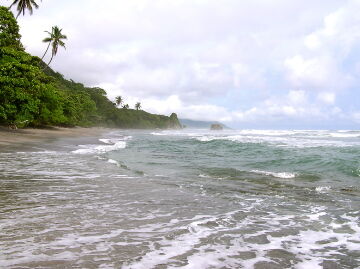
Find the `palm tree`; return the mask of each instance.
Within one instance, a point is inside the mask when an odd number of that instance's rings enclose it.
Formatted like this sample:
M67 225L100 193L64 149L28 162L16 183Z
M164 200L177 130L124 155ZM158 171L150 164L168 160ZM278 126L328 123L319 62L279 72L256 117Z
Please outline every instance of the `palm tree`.
M61 30L58 26L54 26L52 29L52 43L51 41L52 47L52 55L48 65L48 67L56 54L57 54L58 48L60 46L64 47L66 50L65 43L61 40L63 39L67 39L67 36L61 33L62 29Z
M49 37L48 37L42 40L44 41L41 42L48 43L49 43L46 50L41 59L43 59L45 56L50 46L54 39L53 37L54 35L53 36L54 31L54 27L52 27L52 29L51 33L48 31L44 31L49 34Z
M115 102L117 106L120 106L123 102L123 100L121 96L117 96L115 99Z
M129 109L129 105L128 104L124 104L123 107L123 109Z
M135 105L135 109L137 110L141 109L141 103L139 102L138 101Z
M25 11L27 8L32 16L33 12L33 8L34 6L37 10L39 6L38 5L35 1L36 0L14 0L10 7L8 8L11 9L12 7L12 6L17 4L17 9L18 13L16 17L16 19L18 18L21 13L23 13L23 15L25 15Z

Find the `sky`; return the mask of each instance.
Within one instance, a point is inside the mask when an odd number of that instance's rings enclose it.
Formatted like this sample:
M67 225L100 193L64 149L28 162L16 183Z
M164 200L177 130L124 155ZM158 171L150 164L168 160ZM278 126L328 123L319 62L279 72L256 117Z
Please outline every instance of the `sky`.
M41 0L36 0L40 7L33 15L19 18L23 43L27 51L41 57L47 46L42 40L55 24L67 35L66 50L60 49L51 66L66 77L89 86L97 86L106 89L109 99L113 100L119 95L132 107L139 101L145 111L168 115L175 111L180 118L220 121L234 128L285 129L360 129L360 0L151 0ZM8 6L12 1L0 0L1 4Z

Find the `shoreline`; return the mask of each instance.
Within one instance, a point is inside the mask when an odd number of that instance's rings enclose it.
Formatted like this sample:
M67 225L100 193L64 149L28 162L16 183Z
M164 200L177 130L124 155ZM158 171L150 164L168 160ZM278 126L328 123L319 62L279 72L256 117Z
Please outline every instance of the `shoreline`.
M29 128L13 130L9 129L5 127L0 127L0 151L7 148L22 145L20 144L26 145L48 140L55 140L65 138L89 137L93 136L97 136L107 132L111 131L112 129L100 127L92 127L88 128L82 127L74 127L70 128L58 127L52 127L48 129L43 129Z

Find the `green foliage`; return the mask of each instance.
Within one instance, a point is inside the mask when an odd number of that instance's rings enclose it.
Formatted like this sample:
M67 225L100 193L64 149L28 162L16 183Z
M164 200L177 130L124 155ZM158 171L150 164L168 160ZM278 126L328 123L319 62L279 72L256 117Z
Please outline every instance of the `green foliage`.
M24 51L20 41L19 28L15 19L11 12L6 7L0 7L0 26L1 32L0 61L0 124L15 124L21 126L29 124L55 124L59 123L63 120L62 113L61 102L59 102L59 96L55 88L51 84L50 78L45 75L39 67L39 59L30 55Z
M0 107L2 112L0 116L0 123L7 124L16 124L20 126L28 124L55 124L61 122L61 105L59 102L59 96L56 90L51 84L49 79L41 70L37 64L38 59L28 54L21 50L17 50L11 47L0 47Z
M33 11L33 7L35 7L37 9L39 7L37 3L33 0L14 0L10 7L9 6L9 10L13 5L17 5L17 12L18 10L17 19L22 12L24 16L25 15L25 11L26 9L29 10L29 11L32 16Z
M0 47L5 47L9 46L14 47L18 49L23 49L20 40L21 37L19 33L19 27L13 15L6 7L0 6Z
M152 129L157 128L163 129L171 127L170 118L166 116L152 114L139 110L133 110L126 106L126 109L116 107L116 103L111 102L106 96L106 91L98 87L91 88L87 87L80 83L77 83L72 80L67 80L59 73L54 72L51 68L46 68L45 73L52 77L57 88L67 97L67 101L64 107L64 113L69 120L66 124L71 125L96 126L102 126L118 128ZM86 107L84 103L88 103L88 109L83 109ZM44 63L43 67L47 67Z
M106 92L102 89L97 87L93 88L86 87L82 84L66 79L59 73L55 72L44 63L40 58L32 56L24 51L20 41L19 29L12 13L6 8L0 6L0 33L1 37L0 56L0 125L17 125L18 127L47 125L86 126L104 126L120 128L175 128L177 119L176 115L169 117L151 114L144 111L129 109L129 105L125 105L125 109L120 109L106 97ZM116 101L121 104L123 99L119 97ZM140 110L140 103L137 107Z
M67 36L62 34L62 28L61 30L58 26L54 26L53 28L52 26L52 31L51 33L47 32L50 34L50 38L44 39L43 42L50 42L49 45L51 44L52 50L51 58L48 64L49 66L54 56L56 56L58 49L59 46L66 48L64 43L63 40L67 39Z
M117 106L123 105L122 104L123 102L123 98L121 96L117 96L115 99L115 102Z
M141 109L141 103L139 102L138 101L135 105L135 109L137 110Z

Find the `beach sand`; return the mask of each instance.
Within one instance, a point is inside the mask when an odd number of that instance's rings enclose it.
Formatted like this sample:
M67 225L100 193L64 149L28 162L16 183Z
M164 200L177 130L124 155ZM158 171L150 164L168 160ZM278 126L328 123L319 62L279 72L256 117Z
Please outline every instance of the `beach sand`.
M36 129L30 128L14 130L9 129L4 127L0 127L0 151L8 149L12 147L20 147L25 145L42 143L40 142L45 141L54 140L58 139L67 138L87 137L98 136L104 133L111 131L111 129L97 127L87 128L78 127L70 128L66 128L54 127L46 129Z

